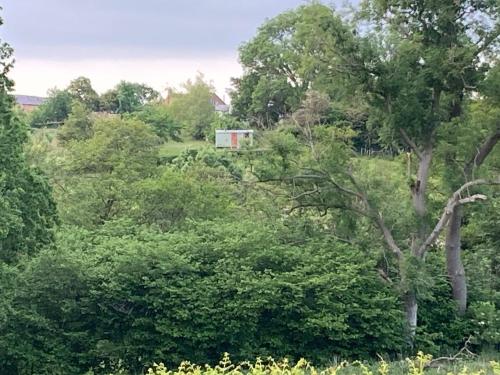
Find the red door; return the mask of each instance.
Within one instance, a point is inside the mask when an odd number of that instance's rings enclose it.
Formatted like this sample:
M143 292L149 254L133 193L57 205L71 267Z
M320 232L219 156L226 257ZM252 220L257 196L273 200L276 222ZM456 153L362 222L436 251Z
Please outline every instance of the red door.
M234 132L235 133L231 133L231 148L238 148L238 134Z

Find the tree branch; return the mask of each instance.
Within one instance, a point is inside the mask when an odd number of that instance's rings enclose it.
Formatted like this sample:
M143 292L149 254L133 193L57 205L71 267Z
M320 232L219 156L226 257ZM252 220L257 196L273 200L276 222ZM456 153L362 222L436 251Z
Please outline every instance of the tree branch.
M477 201L478 200L484 200L488 198L482 194L476 194L465 198L461 198L461 194L471 186L482 185L500 185L500 177L499 179L491 181L483 179L479 179L468 182L460 187L452 196L448 201L448 202L444 209L440 219L431 233L417 251L417 256L422 257L427 250L436 240L448 222L456 206Z
M381 213L376 211L369 201L367 197L354 177L351 173L348 173L349 178L358 191L358 195L362 198L363 202L368 210L372 215L370 216L377 226L381 231L385 242L389 248L400 261L404 255L394 239L392 233L386 225Z
M413 150L419 159L422 159L422 155L420 151L414 142L408 135L405 131L404 129L400 128L400 134L402 135L403 139L408 146Z
M476 168L480 166L491 152L496 145L500 139L500 123L494 132L487 137L478 149L476 154L466 163L464 170L469 177L472 173L474 168Z

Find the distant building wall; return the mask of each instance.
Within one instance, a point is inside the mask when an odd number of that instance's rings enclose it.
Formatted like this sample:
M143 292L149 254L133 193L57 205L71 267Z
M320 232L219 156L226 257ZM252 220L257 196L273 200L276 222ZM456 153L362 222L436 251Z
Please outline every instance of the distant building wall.
M37 108L39 106L37 105L21 104L20 105L20 106L23 110L27 112L31 112Z
M33 111L35 109L42 104L43 104L46 99L46 98L34 96L22 95L14 95L16 102L24 111L29 112Z

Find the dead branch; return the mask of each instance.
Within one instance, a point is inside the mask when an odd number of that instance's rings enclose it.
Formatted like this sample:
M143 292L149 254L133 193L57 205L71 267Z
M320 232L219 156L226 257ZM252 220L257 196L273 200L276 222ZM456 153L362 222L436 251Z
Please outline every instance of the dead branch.
M463 359L465 357L476 357L478 355L469 350L469 346L471 343L472 336L469 336L464 345L456 354L451 357L442 357L436 358L428 362L423 368L435 368L439 367L444 364L450 363L455 361Z

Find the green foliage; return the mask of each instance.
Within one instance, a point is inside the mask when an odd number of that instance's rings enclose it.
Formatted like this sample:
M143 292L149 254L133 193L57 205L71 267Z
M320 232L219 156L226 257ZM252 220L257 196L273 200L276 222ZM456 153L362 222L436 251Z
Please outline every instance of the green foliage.
M201 220L227 216L234 211L234 202L235 197L230 194L231 188L228 183L224 183L222 178L201 178L192 172L184 173L170 169L166 169L159 178L152 178L144 180L137 184L136 207L135 214L139 222L155 225L164 230L171 230L182 223L187 219ZM198 169L195 173L200 172Z
M170 102L168 108L174 119L183 126L187 134L195 139L203 139L207 137L210 127L215 115L215 109L211 101L212 96L214 89L212 85L204 81L203 75L199 74L194 81L189 80L182 85L183 93L177 93L171 92L169 98Z
M34 110L31 115L30 125L35 128L44 127L56 127L62 124L69 116L73 102L73 98L69 92L64 90L53 89L48 92L48 97L45 102Z
M131 113L136 111L146 104L155 102L160 98L160 94L156 91L147 85L129 82L125 81L121 81L114 89L108 91L101 96L101 109L106 112L123 114L124 113Z
M57 136L58 140L63 144L73 141L80 141L88 139L92 136L93 119L91 118L91 114L87 107L79 102L75 102L72 107L69 117L59 129Z
M51 195L52 191L45 177L37 170L30 168L26 161L23 148L28 136L26 124L22 122L14 110L14 101L9 92L12 87L12 83L7 76L10 66L12 51L8 45L0 42L0 60L2 68L0 72L0 209L2 213L0 219L0 262L16 263L22 256L34 254L43 247L50 244L53 239L52 227L56 224L57 220L54 202Z
M487 44L497 25L498 5L492 2L372 1L365 3L368 28L343 20L328 7L314 1L264 23L254 38L239 49L245 75L234 83L233 115L216 115L212 101L213 87L200 76L184 84L184 93L171 93L166 105L158 102L159 94L147 86L123 81L99 99L87 78L79 77L64 91L52 91L50 99L33 114L33 125L65 122L59 129L37 130L29 139L21 113L14 111L7 72L11 64L11 49L0 42L0 212L0 374L142 373L156 361L165 360L170 365L186 359L214 364L222 352L231 352L238 361L263 356L309 358L324 366L340 358L369 359L378 354L394 357L408 351L402 299L408 291L416 292L419 313L414 346L436 355L453 355L470 335L474 351L499 348L499 197L493 187L483 189L490 201L470 208L463 220L463 253L470 297L468 314L457 317L446 275L440 237L422 257L414 252L415 244L432 229L430 224L440 216L448 195L464 178L463 163L477 153L477 145L498 129L498 69L486 55L495 46ZM180 143L182 130L195 140L212 138L216 129L245 128L250 125L266 128L254 148L225 153L199 141ZM328 369L337 374L422 374L430 357L420 353L415 360L379 367L358 362ZM424 216L415 215L412 195L417 184L417 150L433 147ZM355 151L379 142L392 150L400 149L405 131L414 150L389 157L361 157ZM292 369L285 363L240 370L260 373L317 373L303 361ZM480 170L473 170L469 176L489 178L499 170L499 153L492 153ZM54 247L55 206L48 180L30 165L41 167L50 178L63 224ZM467 13L484 15L489 21L483 24L464 18ZM202 373L201 369L185 364L178 373ZM206 368L205 372L219 374L221 368ZM164 367L154 366L153 373L165 373ZM230 372L226 356L222 373Z
M168 370L164 363L154 364L148 370L147 375L185 375L189 374L212 375L239 375L243 373L251 375L285 375L289 374L300 375L310 374L317 375L352 375L356 374L369 375L411 375L440 374L442 369L428 369L433 357L419 352L416 357L403 361L388 363L383 359L374 364L357 361L350 363L346 361L320 369L314 367L312 363L302 359L293 364L286 358L277 362L271 357L264 359L259 358L254 362L232 363L229 354L225 353L219 363L213 367L207 364L203 366L186 361L182 362L176 370ZM497 361L471 360L467 360L456 365L446 366L446 375L485 375L495 374L500 365Z
M199 172L203 173L203 170L207 171L206 168L207 167L213 170L212 176L224 179L229 175L236 180L241 180L243 173L242 167L237 164L237 157L233 154L216 150L211 147L205 147L197 150L196 149L186 150L180 153L172 162L173 166L182 171L187 171L193 168L199 167Z
M333 354L345 357L362 357L379 352L386 353L397 351L401 341L401 316L396 297L370 270L373 262L361 249L320 238L301 245L282 242L283 227L246 220L227 222L222 221L195 222L186 231L164 234L138 227L127 221L109 223L93 233L70 226L60 233L57 250L49 250L32 259L19 272L7 326L1 326L0 350L5 350L10 363L15 363L21 373L35 367L39 373L55 373L66 366L76 372L98 367L101 361L108 365L122 359L125 368L138 371L145 365L161 359L177 364L184 358L196 361L216 361L219 352L230 351L239 359L272 354L297 358L307 354L318 363L329 361ZM16 338L22 325L22 340Z
M65 163L63 179L58 190L58 208L64 222L86 226L100 224L118 215L124 214L129 211L128 202L134 197L133 184L154 174L156 167L158 139L149 126L138 120L132 119L122 119L117 116L97 118L92 129L92 137L85 140L72 142L69 146L69 154Z
M356 108L351 100L347 100L347 94L355 94L355 84L361 79L353 74L345 77L346 69L354 68L358 73L360 61L364 58L364 51L350 25L346 24L331 8L318 2L314 2L283 13L268 21L261 26L253 39L241 47L239 56L244 69L243 78L233 79L232 105L234 114L240 119L249 121L252 125L267 128L271 127L280 120L298 109L308 89L313 89L326 93L335 102L342 103L346 113L352 108ZM357 92L357 98L363 97Z
M93 88L90 79L85 77L79 77L71 81L66 91L70 94L74 101L76 101L80 103L86 108L90 111L98 111L100 107L100 103L99 96Z
M171 140L181 142L181 132L182 128L180 124L174 120L167 106L163 104L147 104L140 110L134 113L133 116L150 126L158 137L166 141Z

